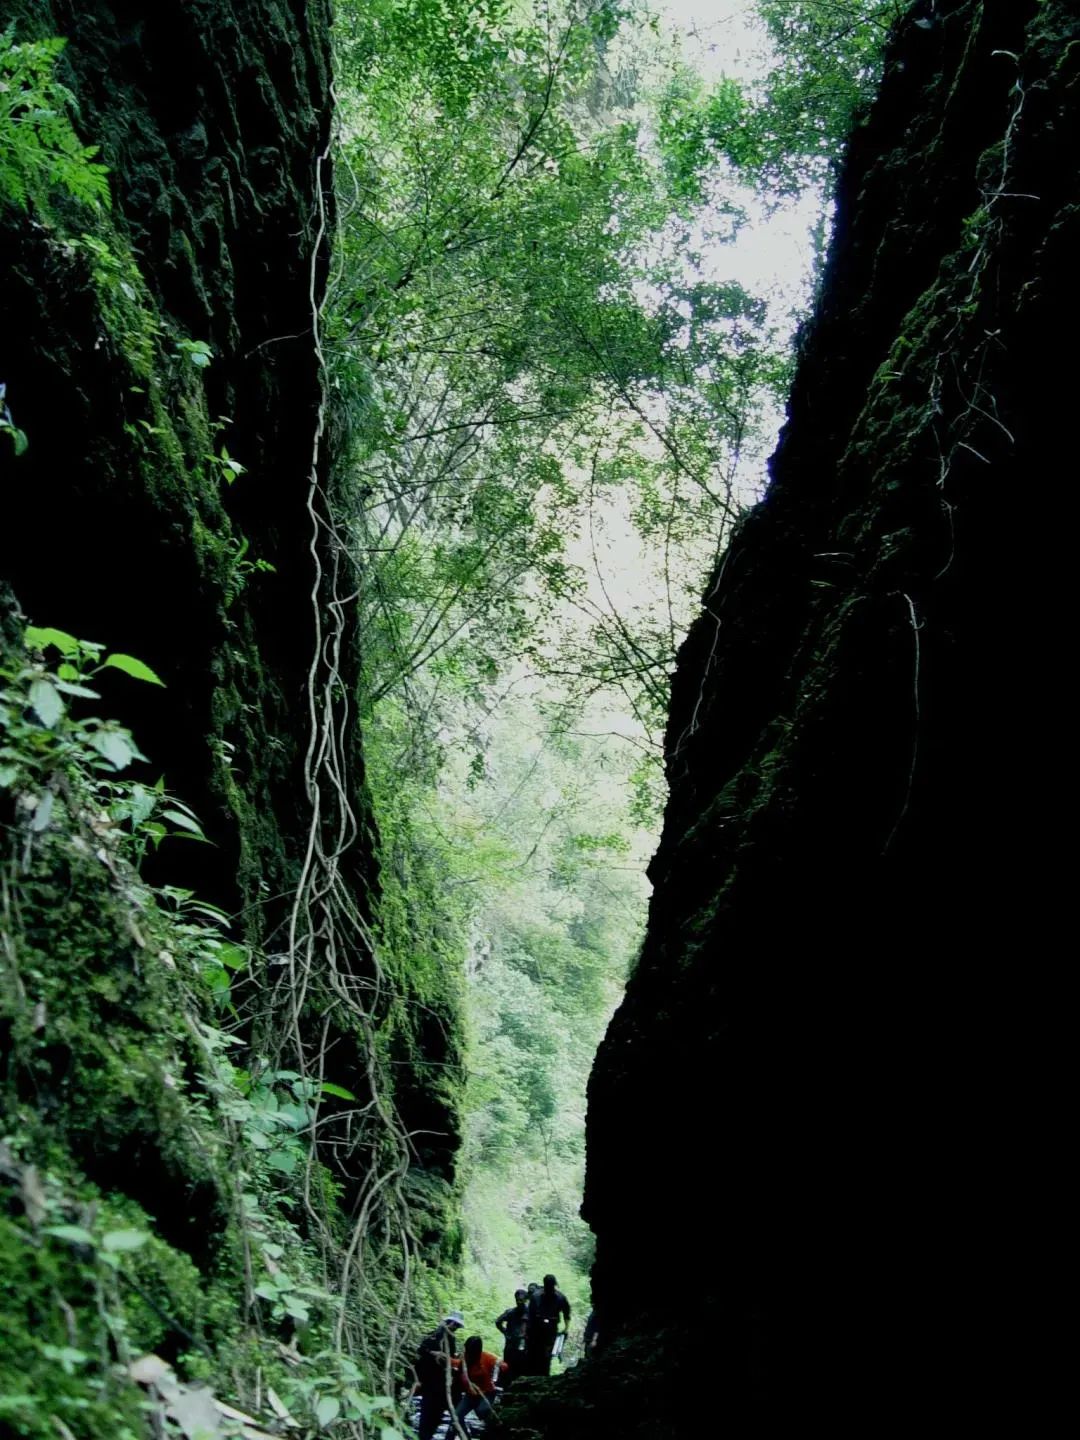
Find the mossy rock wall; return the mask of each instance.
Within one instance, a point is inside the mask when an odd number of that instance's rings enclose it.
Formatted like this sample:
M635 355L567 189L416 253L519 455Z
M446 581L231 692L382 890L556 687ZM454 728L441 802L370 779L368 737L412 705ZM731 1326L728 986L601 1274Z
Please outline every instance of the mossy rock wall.
M316 780L321 829L305 764L312 727L309 680L341 556L328 516L339 484L332 444L317 443L325 416L315 322L332 246L330 5L324 0L170 0L152 5L15 0L4 11L19 40L67 36L60 74L76 99L78 131L109 167L114 205L98 213L56 195L46 207L0 212L0 380L28 450L0 444L3 661L12 667L23 616L142 659L165 681L164 689L103 672L94 709L130 728L150 763L139 772L148 786L158 777L199 816L209 844L168 840L145 860L143 880L83 847L102 815L63 795L56 771L54 819L30 842L19 796L2 795L5 907L14 946L4 954L0 1043L0 1259L6 1296L4 1385L22 1373L32 1398L0 1412L0 1435L55 1433L40 1397L63 1376L61 1421L80 1438L143 1433L151 1423L114 1367L149 1349L248 1407L266 1395L258 1371L285 1346L327 1345L336 1321L331 1301L308 1299L309 1324L252 1289L285 1264L317 1289L354 1238L354 1203L370 1174L371 1149L335 1142L319 1147L313 1182L328 1230L320 1231L297 1171L267 1169L245 1074L279 1055L292 1001L283 979L291 901L313 831L337 834L326 777ZM411 1279L435 1306L459 1256L455 1165L460 1129L454 1082L462 1063L458 976L414 977L403 953L362 1028L329 998L333 981L372 994L371 928L378 925L378 836L365 790L362 745L352 706L362 640L345 606L332 684L321 670L315 710L336 731L354 825L335 871L355 921L350 940L310 982L295 1029L327 1048L323 1079L357 1100L326 1099L323 1116L365 1103L376 1071L403 1130L426 1132L403 1185L407 1220L426 1264ZM146 886L178 886L226 910L251 967L233 978L234 1014L207 989L196 942ZM101 1264L103 1235L127 1227L148 1234L127 1280ZM367 1263L372 1309L392 1316L400 1300L400 1263ZM233 1029L241 1048L208 1054L202 1024ZM94 1246L45 1234L44 1222L94 1231ZM293 1396L306 1424L322 1389ZM105 1309L90 1306L102 1283L121 1287ZM400 1236L385 1234L373 1249L401 1254ZM284 1367L278 1388L311 1374ZM356 1384L382 1389L373 1365Z
M806 337L767 496L739 526L679 660L666 747L671 788L644 951L598 1057L589 1092L586 1216L598 1236L594 1289L605 1352L519 1411L515 1433L560 1438L786 1434L809 1428L859 1436L894 1427L1041 1425L1033 1386L1057 1309L1048 1307L1065 1087L1058 1025L1062 863L1056 814L1071 542L1067 478L1076 472L1070 351L1078 317L1080 20L1063 0L938 4L913 5L892 46L878 103L850 141L821 301Z
M218 848L189 854L184 867L189 884L232 908L246 902L254 921L267 900L288 890L306 822L298 757L307 741L304 683L314 641L312 527L307 508L316 414L321 398L313 334L313 306L321 297L328 248L316 252L321 155L329 143L329 6L321 1L297 7L280 0L92 6L19 0L6 10L20 39L59 34L69 39L61 70L78 103L78 128L110 167L115 206L109 218L57 203L50 218L8 211L0 235L6 261L0 305L0 374L29 449L16 463L6 445L0 569L34 623L57 626L146 660L164 680L168 690L122 696L126 719L172 789L196 809ZM208 342L214 360L201 370L177 347L180 341ZM213 458L223 446L247 471L231 486ZM112 258L81 246L87 232Z

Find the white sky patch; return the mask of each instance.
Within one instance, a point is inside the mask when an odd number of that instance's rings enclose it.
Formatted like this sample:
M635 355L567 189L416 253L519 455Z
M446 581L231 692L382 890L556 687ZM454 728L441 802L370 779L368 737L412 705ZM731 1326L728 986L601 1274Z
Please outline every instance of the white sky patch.
M814 250L813 233L820 217L820 196L812 191L799 199L766 208L749 190L740 189L735 198L747 216L733 241L710 237L730 230L730 222L718 211L704 211L691 237L691 249L699 256L699 268L686 264L687 281L734 282L768 303L769 320L781 342L791 339L799 316L805 311L809 297ZM710 84L725 75L750 83L763 80L774 61L771 46L751 0L656 0L663 31L676 42L678 55ZM659 568L656 545L644 543L632 524L625 498L611 499L594 513L591 533L570 544L570 555L586 572L589 603L629 615L636 610L665 614L673 595ZM761 494L766 479L765 460L772 450L783 416L777 408L764 416L762 443L747 446L739 466L736 499L749 504ZM703 535L699 560L704 568L711 563L716 537ZM683 596L675 599L679 627L697 607Z
M733 243L705 246L705 278L734 280L751 292L769 298L772 323L782 324L788 313L806 305L813 252L812 233L818 219L821 199L812 193L781 205L770 214L748 193L742 197L750 218ZM658 0L657 8L667 30L677 37L683 58L709 82L727 76L745 82L761 81L774 61L770 43L751 0Z
M756 23L756 8L752 0L713 0L712 4L698 0L658 0L657 8L670 30L680 34L684 56L709 81L725 74L737 79L754 80L762 78L768 69L768 48L760 25Z

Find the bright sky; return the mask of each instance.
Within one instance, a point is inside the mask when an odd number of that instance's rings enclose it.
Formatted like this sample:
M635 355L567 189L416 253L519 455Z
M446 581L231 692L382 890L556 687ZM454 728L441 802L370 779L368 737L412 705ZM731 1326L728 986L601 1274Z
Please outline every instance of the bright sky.
M743 199L749 219L733 243L706 240L707 221L701 228L694 247L703 255L703 276L716 281L734 281L769 302L771 322L782 331L791 331L794 313L805 305L812 257L811 233L819 212L816 195L780 206L769 216L748 192ZM758 24L753 0L655 0L667 33L679 35L683 58L710 81L726 74L750 80L762 77L771 61L767 36ZM654 606L665 603L660 578L655 572L656 556L648 556L627 517L614 505L604 516L595 540L604 580L589 586L595 604L612 603L617 610L630 610L636 605ZM742 499L750 500L759 493L765 478L764 459L771 450L783 416L778 412L769 418L773 430L763 454L750 457L744 469ZM589 571L593 559L584 542L570 552ZM702 552L707 556L710 547L706 539Z
M765 69L760 28L753 28L754 8L753 0L712 0L711 4L699 0L658 0L657 8L670 29L679 31L684 37L685 56L705 75L711 78L724 73L743 78L757 78Z
M737 281L753 292L776 291L773 318L779 323L785 311L803 300L812 252L810 233L817 216L816 198L810 195L800 202L787 204L767 219L753 203L747 206L752 219L734 244L714 249L712 274ZM756 8L752 0L657 0L657 7L669 30L680 35L684 58L710 80L725 74L751 80L762 77L769 65L769 41L756 18Z

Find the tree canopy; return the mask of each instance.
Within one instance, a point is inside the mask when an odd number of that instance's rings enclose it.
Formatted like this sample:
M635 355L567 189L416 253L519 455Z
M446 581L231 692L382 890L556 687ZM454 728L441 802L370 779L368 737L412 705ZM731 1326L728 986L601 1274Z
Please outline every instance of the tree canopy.
M469 977L472 1055L469 1216L472 1295L490 1305L553 1252L583 1289L590 1239L575 1214L583 1159L584 1077L634 951L644 912L643 863L662 800L661 741L673 658L731 526L754 494L769 421L788 378L789 340L764 296L751 293L715 258L741 231L751 199L771 207L810 189L823 196L842 137L871 86L893 3L759 5L760 33L772 59L759 80L702 77L645 7L584 0L467 4L462 0L386 0L339 6L338 240L326 329L348 503L336 520L355 560L364 645L361 709L382 846L387 943L409 964L463 964Z

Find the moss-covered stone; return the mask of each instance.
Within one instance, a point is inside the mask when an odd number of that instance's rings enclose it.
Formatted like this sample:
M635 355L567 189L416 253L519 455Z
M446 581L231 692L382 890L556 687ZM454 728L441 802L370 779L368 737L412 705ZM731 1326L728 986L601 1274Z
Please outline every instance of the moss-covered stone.
M284 3L164 5L133 19L122 9L20 0L10 14L19 34L68 36L64 75L78 99L80 128L99 145L112 173L115 206L107 217L56 204L51 222L29 224L12 212L3 235L12 259L1 302L0 368L30 444L12 488L0 566L29 614L145 658L169 684L169 694L141 696L129 716L145 749L209 826L220 853L187 856L188 883L231 908L244 903L253 929L274 928L265 899L288 891L300 843L302 726L296 724L311 645L309 476L319 385L311 328L327 255L313 253L319 181L317 162L329 134L329 17L325 5L307 6L299 17ZM231 487L215 458L223 445L247 470ZM199 369L181 347L190 340L209 343L213 362Z
M328 518L341 482L319 436L324 400L315 335L332 227L329 4L242 0L83 7L68 0L14 0L5 13L20 38L66 35L61 77L77 99L79 131L111 169L113 208L96 212L57 196L46 214L0 213L0 242L9 261L0 295L0 380L30 448L19 458L1 446L0 575L30 619L139 657L166 681L163 689L102 672L100 711L131 728L150 763L141 772L195 809L210 844L170 839L146 856L141 890L118 896L104 862L62 844L50 827L9 875L16 910L0 1022L0 1132L14 1148L4 1183L13 1254L36 1257L24 1278L11 1272L15 1316L38 1295L37 1256L49 1251L60 1326L93 1337L95 1359L64 1379L87 1402L99 1380L119 1398L60 1417L78 1437L143 1432L132 1388L113 1374L126 1347L163 1353L187 1380L210 1379L249 1405L278 1365L310 1417L313 1397L275 1356L279 1343L327 1347L356 1329L356 1302L344 1328L325 1282L354 1241L354 1205L378 1164L399 1165L406 1132L439 1131L412 1154L401 1222L415 1229L429 1265L422 1282L436 1294L458 1258L454 1157L461 1127L449 1079L461 1055L453 975L412 974L407 948L371 1012L342 1004L342 985L373 991L371 935L379 878L359 729L351 709L361 640L346 606L335 677L318 672L348 778L351 842L337 855L338 789L304 764L313 721L309 685L339 552ZM115 1303L106 1315L86 1309L85 1274L102 1271L99 1251L46 1247L22 1196L28 1171L52 1174L61 1224L90 1207L152 1237L124 1263ZM295 1024L281 961L313 827L335 857L335 897L349 917L331 958L322 931ZM179 961L193 922L182 893L170 917L163 883L223 907L252 961L233 977L233 1011L199 974L158 963L159 950ZM355 1101L326 1095L313 1167L294 1132L281 1138L266 1117L311 1098L272 1078L297 1042L322 1049L319 1077ZM363 1262L375 1335L401 1298L400 1236L378 1212ZM373 1076L398 1135L357 1144L353 1113L371 1098ZM25 844L24 815L0 812L10 863ZM17 648L21 621L4 606L4 644ZM24 1335L11 1370L44 1351ZM276 1288L275 1267L310 1293ZM35 1371L35 1395L46 1390L50 1361ZM0 1424L31 1425L18 1406Z

